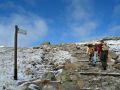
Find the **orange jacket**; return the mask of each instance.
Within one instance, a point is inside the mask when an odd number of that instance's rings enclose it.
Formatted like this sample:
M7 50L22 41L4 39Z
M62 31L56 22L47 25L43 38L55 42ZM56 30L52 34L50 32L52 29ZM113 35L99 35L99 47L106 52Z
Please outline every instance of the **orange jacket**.
M90 54L94 54L94 48L93 47L89 47L88 52Z

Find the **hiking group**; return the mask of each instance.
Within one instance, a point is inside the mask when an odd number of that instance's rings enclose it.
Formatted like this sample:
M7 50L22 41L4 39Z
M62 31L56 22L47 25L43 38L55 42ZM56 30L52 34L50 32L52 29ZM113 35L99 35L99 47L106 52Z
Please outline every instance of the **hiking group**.
M88 46L88 50L87 51L89 55L89 64L88 62L89 65L96 66L96 60L99 59L102 65L104 71L105 69L106 71L107 67L108 53L108 48L106 44L105 44L103 40L101 40L99 44L94 44L96 45L90 44Z

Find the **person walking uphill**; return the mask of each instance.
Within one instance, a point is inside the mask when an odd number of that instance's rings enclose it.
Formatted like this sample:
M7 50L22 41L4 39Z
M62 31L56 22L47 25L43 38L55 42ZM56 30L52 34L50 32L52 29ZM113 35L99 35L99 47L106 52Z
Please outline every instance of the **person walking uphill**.
M96 43L94 46L94 62L93 60L94 65L96 65L96 61L98 57L98 45Z
M106 70L107 69L107 65L108 55L108 48L106 44L105 43L102 47L101 56L100 54L100 59L102 64L103 70Z
M89 61L89 65L91 65L95 66L94 59L94 49L92 44L89 44L88 47Z

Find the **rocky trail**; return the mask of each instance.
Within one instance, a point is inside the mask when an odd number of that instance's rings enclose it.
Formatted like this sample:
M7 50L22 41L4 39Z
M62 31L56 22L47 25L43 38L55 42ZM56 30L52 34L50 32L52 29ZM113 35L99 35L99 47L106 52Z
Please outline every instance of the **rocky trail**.
M119 90L120 88L120 69L117 69L115 68L111 65L109 65L107 70L102 70L101 63L100 61L99 63L99 58L95 67L88 65L88 58L89 58L86 52L86 46L76 45L74 45L70 44L72 45L49 46L43 50L45 51L43 58L43 62L42 63L49 65L51 65L51 70L47 72L44 76L43 78L42 76L42 82L40 79L39 84L39 85L43 87L40 89L35 89L38 90ZM72 57L72 59L64 60L66 62L62 63L60 62L58 63L54 61L53 62L52 53L56 52L57 51L66 51L70 53ZM32 81L31 84L29 82L29 85L24 89L27 90L28 86L32 84L37 81ZM34 83L36 86L38 85ZM62 57L61 55L60 57ZM25 84L24 86L26 86ZM32 90L31 88L30 90ZM63 71L60 71L61 70Z

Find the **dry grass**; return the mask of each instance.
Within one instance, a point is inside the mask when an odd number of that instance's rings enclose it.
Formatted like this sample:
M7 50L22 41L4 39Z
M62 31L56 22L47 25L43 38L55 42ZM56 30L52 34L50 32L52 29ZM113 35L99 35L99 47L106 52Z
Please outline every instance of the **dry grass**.
M57 83L57 89L55 90L64 90L63 86L59 83Z
M76 63L69 63L65 64L65 68L63 69L68 70L69 70L73 71L78 69L80 65Z

